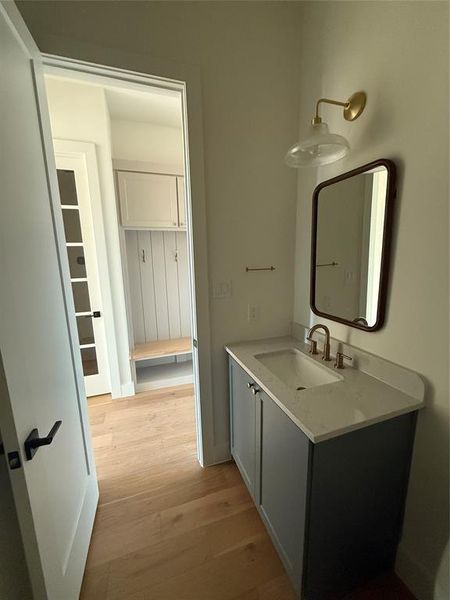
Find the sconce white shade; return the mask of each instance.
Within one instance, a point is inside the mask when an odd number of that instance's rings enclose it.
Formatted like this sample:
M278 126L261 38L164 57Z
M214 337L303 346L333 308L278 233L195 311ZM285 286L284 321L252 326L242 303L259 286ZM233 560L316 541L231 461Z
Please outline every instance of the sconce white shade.
M337 134L330 134L327 123L322 122L311 125L309 133L307 137L293 145L288 151L285 157L285 161L288 166L295 168L319 166L338 161L348 154L350 149L350 145L346 138Z

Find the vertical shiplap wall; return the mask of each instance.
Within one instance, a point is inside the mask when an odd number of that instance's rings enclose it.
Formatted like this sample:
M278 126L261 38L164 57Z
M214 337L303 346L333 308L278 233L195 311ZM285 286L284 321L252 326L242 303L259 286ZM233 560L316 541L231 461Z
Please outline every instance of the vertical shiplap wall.
M191 335L191 328L189 292L189 274L188 269L186 232L158 231L125 231L130 296L130 308L133 324L134 344L149 341L187 337Z

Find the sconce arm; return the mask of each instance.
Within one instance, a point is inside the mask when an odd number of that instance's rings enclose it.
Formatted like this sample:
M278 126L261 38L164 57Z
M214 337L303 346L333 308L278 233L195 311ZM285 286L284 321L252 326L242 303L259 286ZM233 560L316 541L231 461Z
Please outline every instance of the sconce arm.
M343 106L341 107L348 108L349 106L349 101L343 102L327 98L321 98L316 102L316 107L315 116L312 121L313 124L317 124L322 122L322 120L319 114L319 107L321 103L325 103L338 106Z

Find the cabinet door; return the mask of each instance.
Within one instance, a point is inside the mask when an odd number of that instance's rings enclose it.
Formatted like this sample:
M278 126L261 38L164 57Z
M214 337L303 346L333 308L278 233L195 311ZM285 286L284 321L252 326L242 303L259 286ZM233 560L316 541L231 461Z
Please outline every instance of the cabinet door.
M166 229L178 227L178 216L177 185L176 176L118 171L118 183L122 226L127 227L141 227Z
M248 384L254 384L252 378L234 361L230 359L231 427L231 449L233 457L253 498L256 498L257 463L256 452L257 441L256 428L256 406L260 399L249 389Z
M261 392L261 485L260 512L283 562L295 586L300 589L301 585L306 513L308 470L309 440L294 423L275 403L267 394Z
M186 205L185 186L184 177L177 177L178 204L178 218L180 227L187 227L186 216Z

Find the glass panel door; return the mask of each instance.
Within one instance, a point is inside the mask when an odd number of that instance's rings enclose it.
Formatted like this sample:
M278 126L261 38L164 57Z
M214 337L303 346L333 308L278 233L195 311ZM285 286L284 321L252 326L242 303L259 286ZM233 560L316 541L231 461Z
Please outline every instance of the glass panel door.
M62 169L58 169L57 172L66 243L77 322L80 348L84 377L99 374L96 344L92 320L95 314L91 309L90 295L85 263L85 256L79 206L74 171Z

